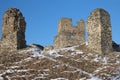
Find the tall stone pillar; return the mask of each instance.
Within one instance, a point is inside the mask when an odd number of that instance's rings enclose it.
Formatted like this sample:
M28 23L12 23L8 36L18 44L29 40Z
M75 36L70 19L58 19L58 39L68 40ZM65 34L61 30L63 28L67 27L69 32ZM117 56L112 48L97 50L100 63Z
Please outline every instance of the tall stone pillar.
M3 16L2 23L2 40L0 44L0 47L7 49L14 49L18 50L16 49L21 49L25 47L26 47L25 32L26 27L26 23L24 18L22 14L19 10L20 9L13 8L11 8L7 10Z
M88 47L92 50L98 53L103 54L107 54L112 51L112 38L111 29L110 16L108 12L103 9L99 8L96 9L92 12L88 18L87 22L88 36Z

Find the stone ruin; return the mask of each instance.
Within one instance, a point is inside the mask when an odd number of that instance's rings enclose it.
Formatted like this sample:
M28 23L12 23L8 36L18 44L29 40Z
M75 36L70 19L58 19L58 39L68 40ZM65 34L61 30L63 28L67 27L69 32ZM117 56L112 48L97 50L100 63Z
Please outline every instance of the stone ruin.
M99 8L96 9L92 12L88 18L86 25L87 26L88 36L88 45L87 47L91 50L97 53L104 54L106 54L112 51L112 38L111 31L110 16L108 12L103 9ZM85 24L83 20L78 21L78 25L75 27L72 26L72 20L68 18L64 18L60 20L58 26L58 35L55 37L54 42L54 48L64 48L70 46L80 45L85 43L86 42L85 35Z
M96 52L96 53L105 54L106 54L112 51L112 38L111 31L110 16L108 12L103 9L99 8L97 8L92 12L88 18L86 25L87 26L88 36L88 45L87 47L92 50ZM19 10L20 9L13 8L11 8L7 10L3 16L2 27L2 38L0 42L0 51L3 50L14 50L21 49L26 47L25 35L26 23L24 18L22 14ZM85 44L86 40L85 33L85 24L83 20L81 20L77 22L77 26L73 26L72 23L72 19L68 18L63 18L59 21L58 26L58 35L55 37L54 42L54 47L55 49L59 48L63 48L78 45ZM52 49L52 47L46 47L46 49Z
M88 48L89 48L94 51L98 53L106 54L112 51L112 40L111 29L110 16L108 12L103 9L99 8L96 9L92 12L88 18L87 23L88 37Z
M19 9L13 8L11 8L7 10L3 16L2 23L2 38L0 42L0 50L4 50L2 49L6 50L4 49L10 50L8 49L12 50L15 50L25 48L26 46L25 34L26 24L25 20L22 14Z
M81 20L77 22L77 26L72 26L72 19L68 18L63 18L59 21L58 26L58 35L55 37L54 42L54 48L62 48L71 46L78 45L85 43L85 25L83 20Z

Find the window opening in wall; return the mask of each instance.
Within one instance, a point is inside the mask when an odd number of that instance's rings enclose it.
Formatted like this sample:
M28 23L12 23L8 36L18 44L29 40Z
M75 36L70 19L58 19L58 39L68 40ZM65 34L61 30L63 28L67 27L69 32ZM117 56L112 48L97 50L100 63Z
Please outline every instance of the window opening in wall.
M68 24L65 25L68 26Z
M70 39L74 39L74 35L72 34L70 34Z

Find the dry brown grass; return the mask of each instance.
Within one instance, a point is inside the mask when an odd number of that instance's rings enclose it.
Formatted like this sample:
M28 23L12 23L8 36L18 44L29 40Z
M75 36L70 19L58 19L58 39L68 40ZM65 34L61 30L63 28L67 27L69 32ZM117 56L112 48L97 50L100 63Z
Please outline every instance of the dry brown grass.
M90 76L82 72L78 71L78 69L80 69L87 72L95 75L99 77L104 78L107 80L109 80L108 76L104 74L108 74L112 76L116 76L118 74L113 74L114 71L119 68L120 65L115 63L116 62L115 59L120 59L120 56L114 53L111 53L107 56L111 58L108 64L102 64L99 60L99 62L92 61L95 57L94 55L97 53L93 53L94 54L92 55L88 55L88 53L92 53L92 51L91 51L84 45L76 48L76 50L82 50L83 52L83 54L77 54L73 56L71 56L71 53L75 53L75 51L69 50L61 50L57 53L64 55L64 56L59 57L55 58L55 57L49 55L45 52L44 56L47 56L42 58L36 57L32 57L31 56L31 53L29 52L24 54L20 54L16 52L5 52L4 54L0 54L0 64L4 64L2 65L0 65L0 71L1 73L7 70L11 70L15 72L11 73L6 73L1 76L5 79L3 80L8 80L7 76L11 77L11 80L29 80L33 79L38 80L48 80L61 77L66 78L70 80L74 80L86 77L87 78L91 77ZM99 67L103 67L105 66L109 66L109 67L101 69L99 72L94 73L94 71L98 69ZM43 74L47 74L48 75L44 75L44 78L40 78L34 79L37 77L38 77ZM9 68L12 66L19 66L15 68ZM17 70L27 70L25 71L17 72L19 71ZM25 59L30 58L32 59L26 61ZM86 57L87 57L87 59L83 58ZM117 56L116 58L113 56ZM97 55L100 56L102 55ZM52 60L53 59L55 60ZM19 63L16 63L17 62Z

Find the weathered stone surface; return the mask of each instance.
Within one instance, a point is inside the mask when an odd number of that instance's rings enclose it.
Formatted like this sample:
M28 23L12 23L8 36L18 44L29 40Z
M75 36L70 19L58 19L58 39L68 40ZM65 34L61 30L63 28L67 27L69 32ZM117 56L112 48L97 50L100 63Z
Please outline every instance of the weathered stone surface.
M58 28L58 35L55 37L54 42L54 48L62 48L72 46L79 45L85 43L85 28L84 30L85 26L84 22L85 21L81 20L77 22L77 26L72 26L72 19L68 18L63 18L59 21Z
M26 47L25 35L26 23L24 18L22 14L19 10L20 9L13 8L11 8L7 10L3 16L2 23L2 39L0 43L0 49L6 49L10 50L8 49L14 50L21 49L25 47Z
M88 47L94 51L101 54L107 54L112 51L112 40L111 29L110 16L108 12L103 9L99 8L96 9L92 12L88 18L87 24L88 34Z

